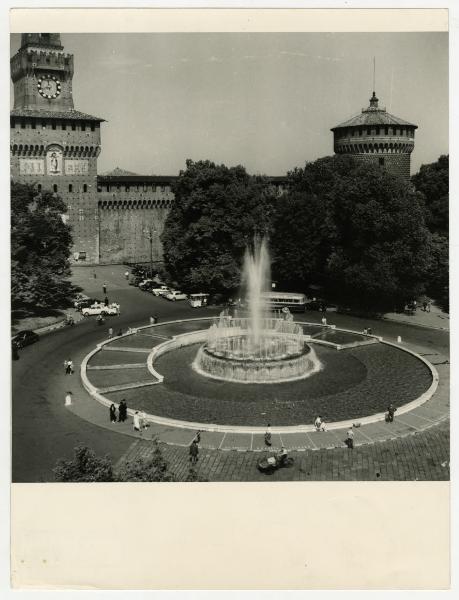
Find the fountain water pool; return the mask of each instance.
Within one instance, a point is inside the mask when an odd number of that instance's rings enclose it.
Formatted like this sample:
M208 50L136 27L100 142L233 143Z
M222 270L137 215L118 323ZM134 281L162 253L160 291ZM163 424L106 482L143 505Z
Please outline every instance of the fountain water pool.
M249 313L249 317L235 318L224 312L215 320L208 331L206 343L199 349L192 367L202 375L221 380L244 383L275 383L291 381L308 377L321 369L321 364L313 349L304 342L305 338L301 326L293 322L287 314L282 317L271 317L266 304L266 291L270 286L270 265L268 248L265 239L261 243L255 239L253 254L247 249L244 262L243 281L246 285Z

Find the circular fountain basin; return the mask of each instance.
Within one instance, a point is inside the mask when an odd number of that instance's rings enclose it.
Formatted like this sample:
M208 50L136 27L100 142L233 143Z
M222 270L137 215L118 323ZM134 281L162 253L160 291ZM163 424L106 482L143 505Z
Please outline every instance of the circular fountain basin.
M262 350L253 349L250 356L245 349L251 345L249 339L244 336L239 336L241 343L237 344L228 343L226 350L218 350L209 348L207 344L200 347L193 363L194 370L200 374L210 378L232 382L245 383L264 384L288 382L306 378L321 370L321 364L313 348L306 344L302 344L299 352L297 346L295 351L289 351L288 336L271 335L267 344L263 345ZM241 348L240 352L229 350L230 347ZM274 351L279 348L284 349L280 354Z

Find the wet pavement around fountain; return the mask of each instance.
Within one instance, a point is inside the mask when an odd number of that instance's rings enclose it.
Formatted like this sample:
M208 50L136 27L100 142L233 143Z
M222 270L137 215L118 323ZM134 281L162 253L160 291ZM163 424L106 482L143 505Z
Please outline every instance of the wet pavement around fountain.
M104 392L105 397L115 402L125 397L130 408L138 407L151 414L166 416L171 404L169 399L178 394L173 388L171 376L171 391L167 388L168 375L163 383L158 383L151 378L145 378L146 368L139 365L145 365L149 350L174 334L206 328L209 322L196 320L156 326L141 330L136 335L112 340L109 345L113 350L104 350L94 355L89 364L88 376L95 386L103 391L120 385L122 389ZM413 410L396 418L394 423L388 424L383 421L368 424L354 429L356 447L400 438L427 431L432 427L447 420L449 412L447 365L438 364L440 383L438 390L430 400ZM298 452L329 450L344 447L345 430L314 432L272 433L272 451L279 449L283 445ZM200 445L203 450L219 450L223 452L232 450L261 452L266 451L263 433L250 433L203 431ZM142 434L143 439L156 437L167 445L187 447L194 436L195 430L169 424L152 423ZM80 416L105 427L113 429L107 418L107 408L88 396L70 409ZM190 415L199 417L202 398L190 395L183 404L184 410L195 410L196 413L184 412L182 417L190 421ZM400 365L400 356L407 357L424 371L424 365L406 353L393 349L397 357L389 369L391 373L395 364ZM213 396L221 403L227 384L223 383L216 386L219 391L208 394L210 400ZM364 348L350 350L328 350L335 355L341 355L348 361L351 352L358 352ZM140 438L129 426L117 423L116 430ZM143 397L150 399L159 412L148 410L148 404L135 404ZM179 369L179 362L173 359L175 352L170 354L170 374ZM417 373L407 381L406 389L410 390L413 384L422 380ZM394 398L386 387L381 410ZM270 421L267 415L263 415L261 410L257 424L264 425ZM279 414L287 414L291 407L286 403L280 405ZM379 344L365 347L366 353L385 347ZM247 408L243 399L229 403ZM409 346L412 350L425 353L425 348ZM155 404L150 398L160 399L164 397L164 403ZM204 385L215 386L215 382L206 379ZM382 361L375 361L374 368L380 369ZM440 363L446 358L438 354L436 362ZM350 375L351 369L342 369L343 374ZM191 387L190 382L185 379L184 388ZM158 362L169 360L166 353ZM428 382L428 380L419 389L421 394ZM355 388L355 383L348 386L351 391ZM182 389L177 397L185 397ZM117 384L112 377L116 374ZM260 386L267 389L272 386ZM239 415L242 422L244 415Z

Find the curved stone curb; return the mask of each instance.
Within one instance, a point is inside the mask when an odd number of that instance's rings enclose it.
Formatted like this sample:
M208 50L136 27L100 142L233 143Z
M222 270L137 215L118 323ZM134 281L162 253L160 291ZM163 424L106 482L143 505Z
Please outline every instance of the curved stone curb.
M156 415L146 414L144 418L148 422L169 427L222 433L261 434L265 433L267 427L253 426L234 426L185 421L167 418ZM397 344L385 341L381 338L377 338L380 342L409 353L425 364L430 370L432 377L432 383L428 390L416 399L397 408L397 415L405 414L420 406L432 397L437 389L439 380L438 372L432 364L415 352ZM149 371L156 379L163 381L164 377L155 371L153 364L153 359L168 351L171 342L179 343L178 347L189 344L180 344L180 337L189 338L193 336L199 342L202 336L202 329L176 336L154 348L148 357L147 362ZM91 357L101 350L104 346L114 340L110 339L101 343L83 359L80 371L83 385L90 395L96 400L107 407L111 405L112 401L105 398L89 380L86 374L87 365ZM386 420L384 411L365 417L335 422L326 422L327 431L347 429L357 423L361 426ZM271 432L280 434L305 433L316 432L314 424L308 425L274 426L270 427ZM137 328L131 332L117 337L116 339L134 334L143 329L175 323L213 319L215 317L204 317L206 318L186 319L166 322L155 325L151 324ZM128 415L133 416L137 409L128 409ZM359 333L349 330L341 330L354 334Z

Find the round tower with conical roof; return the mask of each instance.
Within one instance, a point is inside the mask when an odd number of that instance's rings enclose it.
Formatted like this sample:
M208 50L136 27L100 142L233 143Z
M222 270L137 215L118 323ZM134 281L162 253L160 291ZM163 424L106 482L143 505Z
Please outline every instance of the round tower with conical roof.
M410 178L410 157L413 150L416 125L388 113L385 108L379 107L379 101L374 91L368 108L362 109L361 113L332 128L334 136L334 153L339 154L350 154L360 161L375 164L407 180Z

